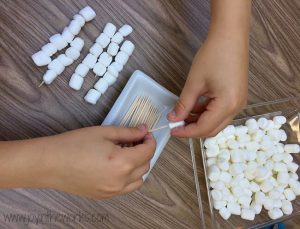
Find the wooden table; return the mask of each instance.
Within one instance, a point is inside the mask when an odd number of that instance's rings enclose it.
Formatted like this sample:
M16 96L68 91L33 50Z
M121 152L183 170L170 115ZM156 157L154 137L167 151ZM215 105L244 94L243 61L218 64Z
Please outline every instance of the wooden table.
M194 54L205 39L209 23L209 1L203 0L86 0L8 0L0 0L0 7L0 125L0 140L24 139L57 134L70 130L99 124L106 115L134 70L139 69L150 75L163 86L178 95L183 87ZM157 164L143 187L134 193L109 200L99 201L83 198L52 190L32 190L26 189L4 190L0 191L0 228L90 228L200 228L199 212L188 141L174 138L170 140ZM251 32L249 104L300 95L300 35L299 20L300 2L296 0L284 1L261 1L253 1ZM107 92L96 106L89 105L84 102L83 97L96 81L90 72L81 91L75 92L69 88L68 82L75 68L81 61L96 38L107 22L111 22L119 26L127 22L133 26L135 32L128 38L136 44L136 50L116 83ZM81 57L72 65L50 86L37 87L45 70L34 65L30 57L45 44L51 35L62 31L74 14L87 4L91 5L97 12L97 17L85 25L79 35L86 41ZM4 214L27 214L33 222L8 222ZM300 223L298 218L289 223L292 227ZM35 225L34 217L41 217Z

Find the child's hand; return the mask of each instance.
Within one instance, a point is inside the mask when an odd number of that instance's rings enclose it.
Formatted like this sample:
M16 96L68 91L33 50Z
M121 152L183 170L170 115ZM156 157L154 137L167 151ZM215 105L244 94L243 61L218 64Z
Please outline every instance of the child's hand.
M53 169L50 169L48 175L45 179L48 187L75 194L100 199L107 198L133 191L141 187L143 183L142 176L149 170L150 162L155 150L155 139L149 134L147 134L147 128L142 126L141 128L127 128L108 126L103 127L93 127L76 130L52 137L46 150L48 155L51 154L50 162ZM121 147L122 144L131 143L136 143L142 142L131 147Z
M212 37L207 40L198 52L195 57L185 85L173 112L169 113L169 121L178 121L185 120L189 123L186 127L177 128L172 130L172 135L180 137L200 137L213 136L223 129L241 109L245 106L247 98L248 72L248 49L247 44L239 44L238 41L222 39L221 37ZM201 104L198 101L199 96L204 96L208 97L208 101Z

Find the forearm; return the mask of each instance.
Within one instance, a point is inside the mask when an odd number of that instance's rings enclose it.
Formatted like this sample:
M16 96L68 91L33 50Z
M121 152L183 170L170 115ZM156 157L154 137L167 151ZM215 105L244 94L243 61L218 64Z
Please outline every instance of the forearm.
M208 37L213 36L214 38L218 37L221 39L234 40L235 42L239 42L248 44L249 34L250 21L251 11L251 0L211 0L211 22L209 30Z
M36 139L28 140L14 141L0 142L0 188L10 188L43 187L47 186L46 184L47 178L50 174L50 168L51 166L48 153L46 149L48 142L49 138L38 138Z

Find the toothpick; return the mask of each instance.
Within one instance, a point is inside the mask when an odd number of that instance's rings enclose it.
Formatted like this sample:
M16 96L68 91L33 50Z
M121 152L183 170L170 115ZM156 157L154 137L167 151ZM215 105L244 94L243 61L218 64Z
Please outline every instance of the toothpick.
M150 133L163 129L170 127L167 125L165 125L163 126L149 130L148 132L150 132Z
M41 87L45 82L43 80L39 85L38 87Z

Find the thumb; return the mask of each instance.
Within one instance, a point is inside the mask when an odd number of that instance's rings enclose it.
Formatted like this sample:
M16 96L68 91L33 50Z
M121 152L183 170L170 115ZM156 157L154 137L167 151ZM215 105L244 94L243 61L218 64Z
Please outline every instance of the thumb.
M187 82L184 87L180 96L180 97L172 111L168 114L168 117L169 121L173 122L185 120L188 117L194 106L196 104L200 94L201 94L201 88L197 89L196 89L194 85L193 87L191 83Z

